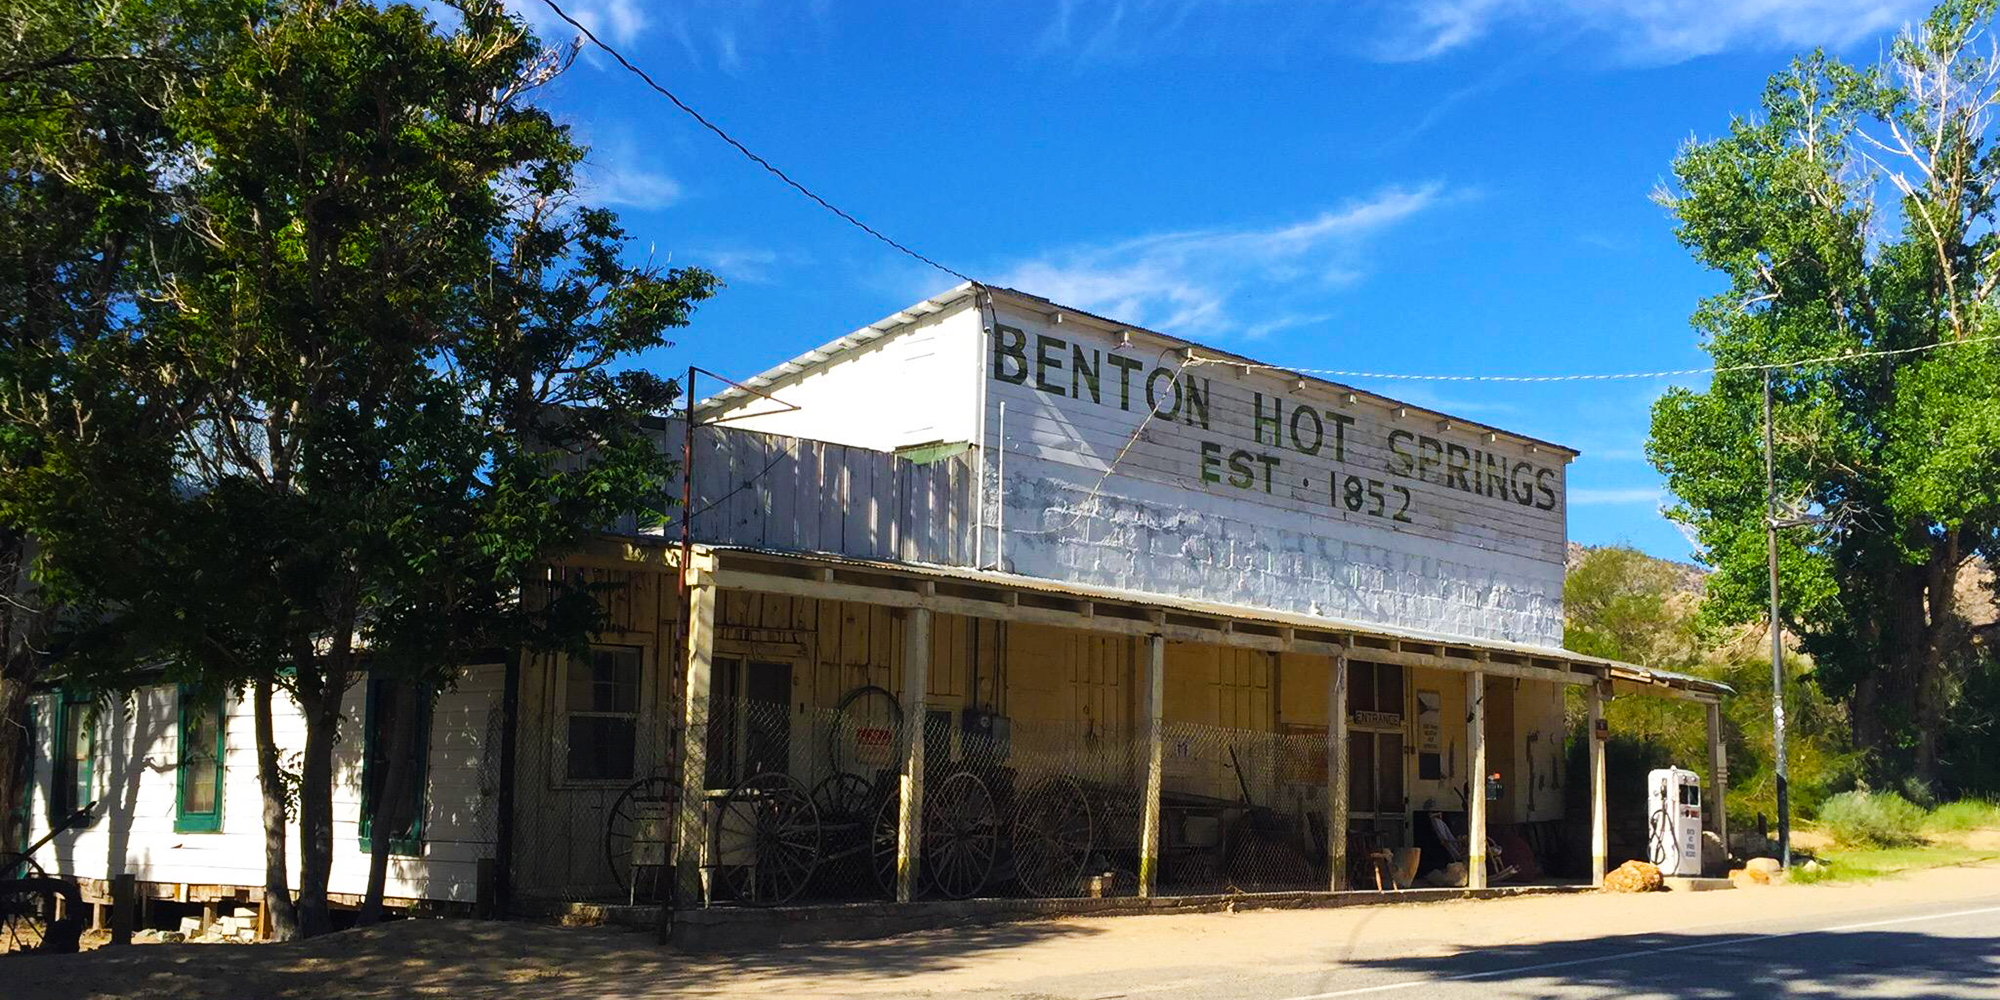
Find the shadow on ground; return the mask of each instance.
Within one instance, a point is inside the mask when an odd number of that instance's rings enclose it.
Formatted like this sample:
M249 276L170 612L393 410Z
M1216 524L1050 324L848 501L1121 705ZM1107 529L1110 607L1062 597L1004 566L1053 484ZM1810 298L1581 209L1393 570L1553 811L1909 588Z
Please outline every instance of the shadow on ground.
M719 991L755 993L757 981L782 974L784 985L769 992L775 996L808 986L879 984L920 973L945 970L986 952L1021 947L1052 938L1089 936L1101 932L1071 924L1032 922L918 933L887 940L796 945L737 955L686 954L654 944L650 935L607 928L562 928L516 922L419 920L397 922L287 945L148 945L100 949L73 956L19 956L0 958L0 996L21 1000L80 1000L103 997L185 1000L266 998L368 1000L430 995L463 1000L486 997L685 996Z
M1618 996L1637 994L1725 1000L1783 997L1887 997L1988 998L2000 996L2000 955L1990 937L1911 932L1827 931L1776 935L1647 933L1545 943L1478 947L1442 956L1381 959L1349 958L1346 967L1393 973L1394 980L1440 980L1439 996ZM1343 986L1329 978L1324 990L1337 993Z

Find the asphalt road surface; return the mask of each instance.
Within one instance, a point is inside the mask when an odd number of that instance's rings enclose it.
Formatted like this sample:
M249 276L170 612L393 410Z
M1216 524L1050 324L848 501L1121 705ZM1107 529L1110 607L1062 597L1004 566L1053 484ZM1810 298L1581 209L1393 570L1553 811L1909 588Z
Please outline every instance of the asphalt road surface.
M1832 921L1810 913L1783 920L1471 949L1447 955L1389 955L1332 962L1312 971L1214 970L1193 978L1120 983L1085 972L1010 984L1005 991L977 990L951 995L1092 1000L1331 1000L1348 997L1406 996L1458 1000L1511 1000L1515 998L1686 997L1719 998L1827 997L1858 998L2000 998L2000 897L1969 907L1964 901L1908 903L1844 913Z

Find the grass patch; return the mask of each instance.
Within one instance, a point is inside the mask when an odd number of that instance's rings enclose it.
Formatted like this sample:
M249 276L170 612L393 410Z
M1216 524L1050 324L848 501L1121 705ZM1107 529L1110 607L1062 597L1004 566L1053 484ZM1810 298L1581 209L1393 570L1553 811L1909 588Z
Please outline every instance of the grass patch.
M1964 864L1994 859L1997 853L1953 845L1867 848L1830 851L1821 860L1823 867L1816 871L1796 864L1787 875L1790 882L1806 884L1868 880L1916 870Z
M1962 833L1980 829L2000 828L2000 803L1986 800L1968 799L1939 806L1926 817L1923 827L1926 832L1937 833Z
M1922 808L1894 793L1851 791L1832 796L1822 804L1819 813L1819 825L1837 843L1846 847L1898 847L1921 843L1926 814Z

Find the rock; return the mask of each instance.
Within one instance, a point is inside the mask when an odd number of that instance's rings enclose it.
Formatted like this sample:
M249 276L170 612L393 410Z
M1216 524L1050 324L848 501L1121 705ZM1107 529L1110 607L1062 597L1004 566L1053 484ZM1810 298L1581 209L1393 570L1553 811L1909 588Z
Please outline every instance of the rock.
M1705 831L1702 835L1702 844L1701 853L1704 872L1712 872L1724 869L1729 861L1729 852L1721 837L1712 831Z
M1462 862L1453 862L1432 872L1423 880L1431 886L1449 888L1465 886L1467 879L1467 870Z
M1771 884L1771 876L1766 872L1753 868L1733 869L1728 876L1739 888L1754 888Z
M1827 866L1816 860L1807 860L1802 867L1805 871L1816 873L1821 872L1825 870Z
M185 936L191 936L200 934L202 930L200 917L185 917L180 920L178 931Z
M1607 892L1630 893L1650 892L1662 889L1664 884L1659 868L1647 862L1633 860L1625 863L1605 876L1603 889Z
M1773 876L1779 874L1784 869L1777 859L1769 857L1755 857L1747 860L1744 866L1746 870L1757 871L1767 876Z
M182 943L188 940L188 934L181 931L168 931L161 931L158 936L159 943Z

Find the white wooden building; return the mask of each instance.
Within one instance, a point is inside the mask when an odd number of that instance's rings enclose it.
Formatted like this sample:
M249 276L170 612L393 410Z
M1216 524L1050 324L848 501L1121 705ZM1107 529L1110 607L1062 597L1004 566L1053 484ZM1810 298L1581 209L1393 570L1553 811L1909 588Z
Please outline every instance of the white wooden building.
M815 799L821 862L796 898L854 898L866 879L827 887L840 858L901 866L874 874L883 895L1082 892L1076 877L1045 878L1025 856L1038 795L1075 785L1098 820L1083 867L1129 868L1138 892L1349 881L1356 852L1413 845L1435 853L1434 822L1455 828L1471 848L1470 882L1483 882L1484 831L1521 831L1502 851L1547 835L1564 816L1565 773L1563 691L1680 698L1710 713L1712 777L1722 777L1714 684L1561 649L1569 449L1064 307L1021 292L964 285L866 326L695 405L695 432L670 420L661 446L691 445L688 531L609 532L597 547L556 569L608 584L615 625L587 660L526 657L474 669L438 701L423 758L421 820L391 868L390 897L460 904L476 898L484 860L512 902L638 899L644 879L676 875L683 901L768 893L725 830L732 790L771 772ZM52 692L39 697L33 837L70 802L106 802L92 826L61 834L39 856L44 866L95 880L131 872L160 895L253 897L262 877L261 820L248 706L227 700L219 733L172 688L156 687L94 714ZM976 880L925 870L925 843L944 851L935 790L963 774L983 787L996 858ZM361 892L365 733L339 744L335 892ZM856 707L869 698L925 735L886 741ZM1567 853L1595 875L1605 854L1601 813ZM1253 876L1222 870L1247 856L1230 828L1268 838ZM367 684L350 691L348 718L367 730ZM297 743L297 713L281 703L280 741ZM866 811L860 832L829 821Z

